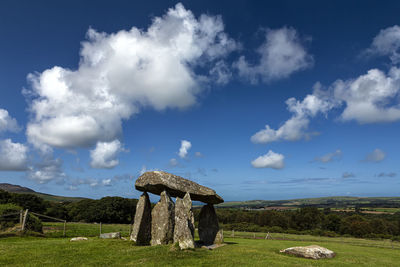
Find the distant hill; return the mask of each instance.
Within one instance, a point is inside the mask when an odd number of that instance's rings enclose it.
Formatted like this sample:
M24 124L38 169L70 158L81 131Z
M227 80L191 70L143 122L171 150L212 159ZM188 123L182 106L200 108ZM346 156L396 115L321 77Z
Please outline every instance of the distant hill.
M330 207L356 206L365 207L400 207L400 197L362 197L340 196L334 197L306 198L302 199L280 200L262 200L240 201L234 201L226 202L216 205L217 207L224 208L254 208L279 207L296 207L307 206Z
M26 194L32 194L42 198L45 200L49 201L60 202L66 202L68 201L73 202L82 200L88 198L76 197L71 197L59 196L48 194L37 192L29 188L11 184L5 183L0 183L0 189L13 193Z

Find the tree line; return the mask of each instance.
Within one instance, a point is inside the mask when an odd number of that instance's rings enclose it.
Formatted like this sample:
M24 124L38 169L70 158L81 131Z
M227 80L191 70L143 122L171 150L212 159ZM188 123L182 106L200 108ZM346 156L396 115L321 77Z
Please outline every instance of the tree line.
M281 211L273 210L249 210L234 208L217 208L216 210L219 221L223 229L230 230L256 232L275 232L299 234L308 234L330 236L345 235L357 237L376 238L387 238L400 239L400 212L393 214L365 214L359 212L343 212L331 211L329 207L322 210L311 205L294 210L285 210ZM72 202L50 202L32 194L18 194L0 190L0 204L11 203L34 212L70 221L81 222L96 222L129 224L133 222L136 209L137 199L131 199L119 197L105 197L98 200L88 199ZM197 223L200 209L195 208L194 214Z
M365 214L358 212L343 212L331 211L329 207L322 210L315 207L302 207L296 210L286 210L282 211L274 210L268 210L258 211L250 210L221 208L216 210L218 218L224 229L229 230L256 232L275 232L299 234L308 234L328 236L346 235L355 237L378 238L393 238L398 240L400 236L400 212L393 214ZM198 216L199 210L195 209L195 216Z
M105 197L98 200L88 199L82 200L75 202L56 202L46 201L36 195L30 194L25 194L11 193L0 189L0 204L4 204L11 203L34 212L53 217L69 221L82 222L92 222L115 223L129 224L133 221L136 209L137 199L131 199L119 197Z

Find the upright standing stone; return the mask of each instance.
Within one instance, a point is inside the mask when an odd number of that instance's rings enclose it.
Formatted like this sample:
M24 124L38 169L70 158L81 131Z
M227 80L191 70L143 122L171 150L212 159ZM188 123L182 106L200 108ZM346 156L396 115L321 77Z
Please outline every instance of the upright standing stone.
M213 205L212 204L208 204L203 206L200 212L199 217L199 223L198 228L200 240L205 244L203 245L211 245L215 243L220 243L221 241L221 236L217 233L219 232L219 228L218 219Z
M194 238L194 217L192 209L192 202L189 193L186 193L183 199L179 198L176 198L175 209L175 219L174 238L174 242L179 244L180 249L187 249L195 247Z
M151 213L151 206L148 194L145 191L139 199L136 207L136 211L131 235L129 240L135 241L137 245L149 245L151 238L151 220L152 222Z
M173 242L174 225L175 213L175 206L169 195L165 190L160 195L160 201L156 204L151 213L152 215L151 238L151 242L150 242L152 246L157 245L163 245L168 244Z

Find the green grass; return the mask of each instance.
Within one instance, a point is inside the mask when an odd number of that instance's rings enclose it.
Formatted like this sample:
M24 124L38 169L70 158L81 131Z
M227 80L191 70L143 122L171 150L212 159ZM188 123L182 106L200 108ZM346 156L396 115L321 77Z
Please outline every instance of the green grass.
M80 223L68 222L66 225L66 237L74 237L79 236L92 237L99 236L100 232L100 224L90 223ZM43 230L46 237L63 237L63 223L53 222L43 222ZM130 225L126 224L102 224L101 229L102 233L115 232L121 232L121 236L128 236L129 234Z
M134 246L130 241L118 240L102 240L98 238L91 238L87 241L77 242L70 242L68 238L21 238L13 237L0 239L0 266L129 266L256 266L398 266L400 261L400 253L399 249L382 248L353 245L345 243L327 242L291 241L283 240L272 240L233 238L225 238L228 245L214 250L197 249L188 251L173 251L170 246L142 247ZM306 259L280 254L279 250L293 246L300 246L317 244L328 248L336 252L337 256L333 259L315 260Z

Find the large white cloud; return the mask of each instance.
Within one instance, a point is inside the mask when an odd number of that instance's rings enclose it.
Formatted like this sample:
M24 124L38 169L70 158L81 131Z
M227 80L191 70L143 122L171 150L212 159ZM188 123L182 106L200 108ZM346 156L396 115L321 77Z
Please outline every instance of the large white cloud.
M185 140L181 140L181 144L178 155L182 158L186 158L187 154L188 154L188 150L190 149L192 145L190 141Z
M197 18L180 3L173 7L164 16L155 18L147 30L141 30L135 27L109 34L89 29L87 33L87 41L82 42L81 57L78 70L72 70L56 66L41 73L30 74L28 78L32 85L32 92L35 97L29 105L33 117L27 126L28 141L36 147L46 151L53 147L63 148L92 147L98 142L110 142L119 138L122 132L122 120L130 118L133 114L138 113L141 107L150 107L160 111L169 108L186 108L196 103L196 98L201 90L200 82L209 81L214 77L216 82L223 83L228 79L223 60L224 56L236 48L236 44L224 31L224 26L221 18L217 16L203 15ZM199 68L214 71L207 77L196 72Z
M394 25L394 26L381 30L378 35L374 38L370 48L366 51L369 53L376 54L384 56L389 56L392 62L396 64L400 62L400 55L399 51L400 47L400 28L398 25Z
M267 168L280 169L284 168L284 155L277 153L276 153L271 150L269 150L267 154L260 156L251 162L252 166L255 168Z
M27 169L27 165L28 157L27 155L28 151L28 147L22 144L18 143L13 143L9 138L4 140L0 140L0 171L23 171Z
M285 27L275 30L267 30L265 40L265 42L256 50L260 57L259 64L251 65L242 55L234 65L239 70L239 75L250 80L253 83L257 83L260 79L265 82L285 78L289 76L293 73L311 67L313 64L313 57L307 53L306 49L302 44L295 29Z
M376 69L372 69L367 72L367 74L359 76L358 78L346 81L338 80L333 84L334 98L344 103L345 107L341 116L342 120L355 120L360 123L365 123L388 122L400 120L400 104L399 100L400 84L400 69L396 67L392 67L386 75L383 71Z
M115 140L111 142L98 142L95 148L96 149L94 149L90 151L91 163L90 162L91 167L96 168L104 168L108 169L113 168L119 164L119 160L117 158L118 153L119 153L124 150L119 140Z
M293 115L277 129L273 129L268 125L263 129L254 134L250 140L255 143L266 143L283 140L292 141L309 138L313 133L308 131L310 120L318 114L326 114L334 108L342 108L340 119L343 121L349 121L353 120L361 124L391 122L400 120L400 69L396 67L392 67L387 74L381 70L375 69L371 69L365 74L354 79L344 80L336 80L332 85L325 89L321 89L321 85L318 82L314 87L313 93L308 95L301 101L291 98L286 101L289 110Z
M3 109L0 108L0 133L8 131L13 132L18 132L20 129L20 127L15 119L10 116L7 110Z

